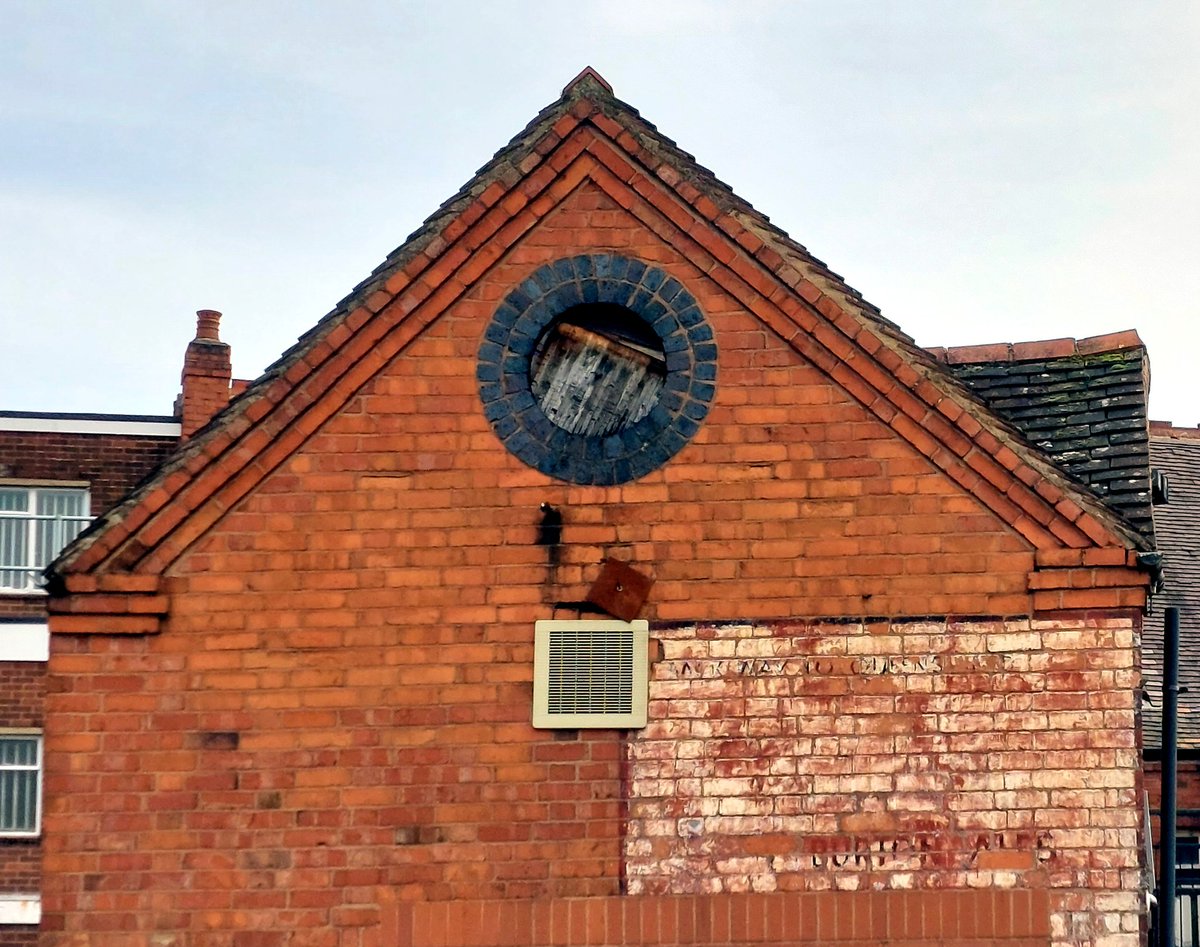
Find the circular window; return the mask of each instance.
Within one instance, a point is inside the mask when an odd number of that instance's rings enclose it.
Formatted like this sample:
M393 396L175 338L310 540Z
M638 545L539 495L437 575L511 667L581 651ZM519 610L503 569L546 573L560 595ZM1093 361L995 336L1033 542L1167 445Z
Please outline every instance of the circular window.
M553 477L575 483L608 485L626 482L657 469L689 441L708 412L715 390L717 352L711 329L692 296L676 280L654 266L614 254L591 254L546 264L506 296L491 320L480 348L477 375L486 417L508 450L524 462Z

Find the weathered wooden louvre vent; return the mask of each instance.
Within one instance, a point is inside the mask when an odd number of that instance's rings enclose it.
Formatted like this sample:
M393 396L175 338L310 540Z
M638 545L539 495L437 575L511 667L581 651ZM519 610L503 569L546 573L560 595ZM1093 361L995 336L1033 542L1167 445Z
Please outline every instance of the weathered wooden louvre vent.
M660 339L635 316L617 306L585 306L570 311L543 334L531 364L532 391L548 418L557 426L581 436L606 436L620 431L642 419L655 405L665 382L666 367Z

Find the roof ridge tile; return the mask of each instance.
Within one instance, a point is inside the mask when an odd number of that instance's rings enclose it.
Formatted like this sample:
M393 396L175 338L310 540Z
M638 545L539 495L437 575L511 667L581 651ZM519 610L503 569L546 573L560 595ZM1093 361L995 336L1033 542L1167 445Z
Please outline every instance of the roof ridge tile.
M1200 439L1200 424L1196 427L1178 426L1170 421L1153 420L1149 421L1150 429L1150 434L1152 438L1187 440Z
M1145 347L1136 330L1131 329L1081 339L1065 338L1019 342L1015 343L1007 342L945 347L946 346L928 347L924 350L938 360L951 364L986 362L1016 362L1066 358L1077 355L1089 355L1130 350Z
M562 95L566 97L589 91L591 86L598 85L609 94L613 95L613 86L595 69L588 64L562 89Z

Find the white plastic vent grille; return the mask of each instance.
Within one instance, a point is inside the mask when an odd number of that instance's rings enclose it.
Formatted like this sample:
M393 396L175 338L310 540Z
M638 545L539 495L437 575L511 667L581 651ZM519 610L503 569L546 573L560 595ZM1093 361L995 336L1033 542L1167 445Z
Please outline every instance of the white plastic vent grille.
M648 624L645 620L628 623L613 620L593 621L547 621L538 621L535 628L535 674L533 726L544 728L639 728L646 725Z

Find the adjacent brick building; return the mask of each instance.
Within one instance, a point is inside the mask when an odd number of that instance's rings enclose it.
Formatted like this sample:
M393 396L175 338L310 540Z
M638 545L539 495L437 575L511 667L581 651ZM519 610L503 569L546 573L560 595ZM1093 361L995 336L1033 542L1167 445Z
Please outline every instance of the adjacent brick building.
M48 654L46 595L40 584L41 568L90 521L92 513L112 506L176 448L181 424L172 417L41 413L0 411L0 782L0 946L35 944L40 913L39 759L44 718L45 664Z
M218 337L219 312L199 312L197 336L186 349L177 414L171 416L0 411L0 947L35 944L41 911L41 769L49 638L43 568L95 517L121 500L177 449L181 439L201 428L246 383L231 380L229 349Z
M1143 614L1156 569L1142 471L1099 452L1121 485L1104 490L1047 447L963 367L986 359L923 351L844 282L624 104L588 69L339 306L52 567L43 944L56 947L367 947L395 944L752 944L756 943L1137 945L1143 918L1137 664ZM1145 389L1141 346L1123 335L1030 354L1082 363L1105 351ZM570 704L583 725L532 727L534 697L549 689L548 719ZM645 723L589 727L617 707L632 720L640 712L626 685L646 696ZM988 358L1021 370L1009 348Z
M1200 838L1200 429L1177 427L1165 422L1150 423L1150 450L1153 467L1165 477L1167 495L1154 511L1156 534L1165 559L1166 582L1161 596L1156 597L1156 605L1177 607L1180 611L1180 690L1178 714L1178 832L1182 847L1190 847L1188 861L1195 862L1196 841ZM1159 809L1162 739L1162 654L1161 609L1145 637L1145 665L1147 700L1144 707L1146 778L1152 808Z

